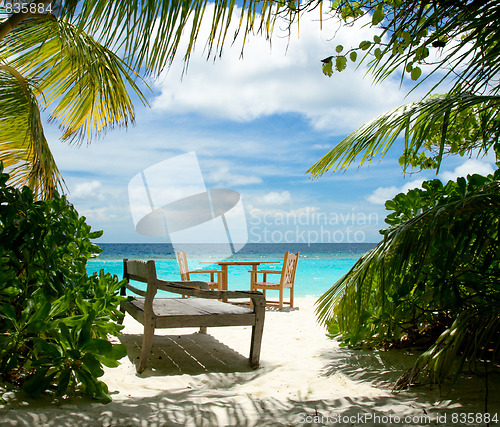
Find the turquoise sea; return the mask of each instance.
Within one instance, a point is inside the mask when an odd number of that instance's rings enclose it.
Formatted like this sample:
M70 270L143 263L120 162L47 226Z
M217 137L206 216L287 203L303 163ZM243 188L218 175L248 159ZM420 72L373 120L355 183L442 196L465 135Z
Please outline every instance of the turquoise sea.
M300 252L295 285L295 297L319 296L327 290L350 269L361 255L376 245L374 244L351 244L347 243L325 244L255 244L249 243L241 250L228 259L251 260L282 261L285 251ZM154 259L157 267L158 277L165 280L180 280L179 270L173 247L169 244L121 243L117 244L101 243L102 253L96 258L89 260L87 267L89 273L103 269L107 272L122 276L124 258L145 260ZM188 255L189 269L211 269L219 267L200 262L223 260L218 254L217 245L191 245L182 248ZM249 290L250 275L248 266L229 266L229 290ZM279 268L280 264L260 265L260 268L270 269ZM196 279L201 280L204 275L196 275Z

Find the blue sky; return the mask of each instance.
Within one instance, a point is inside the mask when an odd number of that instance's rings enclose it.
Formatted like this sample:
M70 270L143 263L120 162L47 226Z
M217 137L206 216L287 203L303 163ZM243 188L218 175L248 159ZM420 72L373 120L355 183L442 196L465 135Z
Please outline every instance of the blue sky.
M366 121L389 109L422 96L426 88L417 89L407 98L408 87L399 88L399 79L387 80L374 87L364 68L356 70L352 67L329 78L322 74L320 60L332 54L336 44L354 45L373 36L370 29L357 27L337 31L333 42L334 29L325 24L321 32L318 22L304 20L300 24L300 37L295 31L289 40L277 31L271 45L260 37L249 38L242 59L239 44L226 48L221 59L207 61L201 44L190 61L188 72L183 75L183 65L179 59L158 79L150 82L153 93L146 92L151 108L136 102L136 124L126 129L113 129L90 145L70 146L59 141L59 130L54 126L47 126L47 134L51 148L68 187L70 200L93 228L105 230L100 242L164 242L166 237L149 237L136 233L129 206L128 185L133 176L161 161L192 151L196 153L207 188L231 188L241 194L247 218L249 242L276 243L378 242L385 215L384 200L435 176L432 171L404 176L397 160L403 150L398 143L381 162L359 168L354 165L345 173L328 174L313 181L306 173L307 169L347 134ZM439 177L445 180L473 172L487 173L493 169L493 159L454 159L446 160Z

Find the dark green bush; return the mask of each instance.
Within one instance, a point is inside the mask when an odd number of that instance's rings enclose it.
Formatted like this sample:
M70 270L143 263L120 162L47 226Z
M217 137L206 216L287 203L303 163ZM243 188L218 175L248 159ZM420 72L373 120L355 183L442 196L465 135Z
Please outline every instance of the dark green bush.
M329 328L331 334L338 337L345 346L410 346L425 349L412 370L398 382L401 387L416 380L418 376L425 373L432 382L441 382L454 372L455 379L466 366L474 371L500 366L500 170L493 174L488 176L473 175L443 184L440 180L425 181L420 189L413 189L386 202L386 207L390 212L385 221L390 226L382 231L384 238L376 247L362 256L348 273L320 298L318 306L319 317Z
M116 277L102 271L89 277L86 268L87 259L101 251L90 239L99 238L103 232L91 232L91 228L64 196L55 195L51 200L37 201L31 190L25 187L21 190L5 185L8 178L0 164L0 373L4 381L10 382L35 396L49 389L61 396L71 392L82 391L104 402L111 400L106 385L98 379L103 373L102 365L114 367L127 352L123 345L109 342L108 335L118 335L121 327L117 322L122 316L118 309L120 298L117 293L122 283Z

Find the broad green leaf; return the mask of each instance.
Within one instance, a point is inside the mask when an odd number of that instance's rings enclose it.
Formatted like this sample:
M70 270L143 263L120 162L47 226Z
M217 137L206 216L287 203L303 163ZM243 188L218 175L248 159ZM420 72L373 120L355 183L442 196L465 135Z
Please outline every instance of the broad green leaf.
M60 374L58 379L58 383L56 393L57 396L62 396L67 392L68 386L72 376L72 372L71 369L64 369Z
M345 56L341 55L336 57L335 65L335 69L340 72L344 70L346 68L347 64L347 59Z
M366 50L370 48L372 43L370 41L366 40L364 41L363 41L359 44L359 48L363 50Z
M329 77L331 77L333 74L333 64L331 60L322 65L322 70L325 75Z
M111 353L113 349L112 345L109 341L105 340L95 339L91 339L84 347L85 351L98 354L101 355L106 355Z
M101 364L92 354L88 353L84 355L84 356L81 360L83 364L87 367L90 373L96 378L100 377L105 373L103 372Z
M411 79L415 81L419 79L422 73L422 71L420 67L414 67L411 71Z
M34 343L39 350L39 353L45 357L48 357L54 359L61 357L60 347L43 339L37 337L33 339Z
M372 25L376 26L377 25L381 22L383 21L385 15L384 12L383 8L383 4L380 4L375 10L372 17Z
M55 372L47 375L48 371L47 367L39 370L28 379L23 385L23 390L34 397L36 397L46 390L49 386L55 377L57 373Z

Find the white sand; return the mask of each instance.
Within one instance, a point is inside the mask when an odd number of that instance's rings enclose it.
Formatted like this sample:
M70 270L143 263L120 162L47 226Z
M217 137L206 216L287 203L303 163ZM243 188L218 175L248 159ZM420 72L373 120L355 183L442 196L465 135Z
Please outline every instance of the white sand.
M52 401L47 397L34 401L19 393L4 391L0 409L0 425L59 426L163 426L184 425L229 426L334 425L460 425L459 418L470 413L483 413L485 389L483 380L463 380L452 391L419 387L396 394L390 392L390 385L411 363L413 357L401 352L374 352L343 349L325 336L325 330L316 324L312 299L298 299L299 309L287 312L267 311L261 356L261 367L255 371L248 368L251 327L208 328L209 335L198 334L194 329L158 330L148 367L142 375L136 375L134 364L139 351L141 326L130 317L126 317L122 340L130 352L117 369L107 369L103 378L113 397L113 403L104 405L79 397ZM499 378L490 376L488 411L500 414Z

